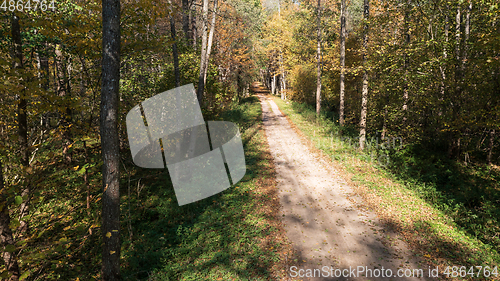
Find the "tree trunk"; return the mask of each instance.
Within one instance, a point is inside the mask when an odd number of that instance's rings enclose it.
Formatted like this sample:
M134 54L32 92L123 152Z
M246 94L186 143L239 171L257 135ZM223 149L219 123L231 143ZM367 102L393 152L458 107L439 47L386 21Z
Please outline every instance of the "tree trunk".
M363 65L364 71L363 75L362 96L361 110L360 127L360 135L359 142L360 150L364 150L366 139L367 108L368 96L368 82L367 59L368 32L369 7L369 0L364 0L364 18L365 24L364 22L363 41Z
M462 62L461 69L461 74L466 73L466 65L468 58L468 42L470 35L470 14L472 10L472 2L469 0L465 18L465 22L464 39L462 51L462 59L461 57Z
M47 43L43 43L43 51L41 51L37 52L37 64L39 72L38 74L38 78L41 82L40 83L40 87L43 89L47 91L49 88L49 61L47 57L46 51L47 47Z
M490 131L490 136L488 148L487 161L487 163L491 165L492 163L493 148L494 144L495 131L494 129Z
M461 100L462 86L461 88L462 78L462 71L461 73L462 66L460 54L461 46L461 19L462 17L460 4L457 4L456 22L455 26L456 38L455 54L456 58L455 69L455 96L453 99L454 101L451 109L452 111L452 117L455 121L458 117L459 107L459 101ZM448 154L449 158L459 157L459 148L460 138L456 136L457 134L451 130L449 138L449 145Z
M409 86L408 85L408 77L409 73L408 69L409 65L409 59L408 50L410 42L409 18L410 8L410 0L407 0L405 8L404 23L405 50L403 55L404 59L404 74L403 97L403 108L402 106L403 114L403 125L406 125L407 117L408 101L409 97L408 90Z
M217 10L218 1L214 0L214 4L213 11L212 15L213 15L211 23L210 29L207 46L206 60L205 64L204 77L204 86L206 83L206 78L208 70L209 60L212 48L213 39L215 27Z
M111 280L120 280L120 267L119 263L120 255L120 201L119 182L120 178L119 161L120 157L119 150L118 122L119 96L120 62L120 0L103 0L102 7L103 40L102 77L100 120L101 148L102 150L103 166L102 225L101 229L103 242L102 261L102 279L106 281Z
M455 47L456 57L455 73L456 93L457 97L458 99L461 91L461 88L460 81L462 77L461 68L460 46L461 40L461 14L460 5L457 6L456 23L456 49Z
M192 39L192 34L190 20L190 1L188 0L182 0L183 23L183 27L184 35L186 42L189 44Z
M85 169L84 175L84 180L86 191L86 207L88 214L90 211L90 196L91 198L90 191L90 185L88 179L88 169ZM84 140L83 142L85 159L85 163L89 163L88 155L88 151L86 141Z
M15 243L12 232L9 226L11 220L10 217L8 207L8 201L6 196L4 192L4 186L3 167L0 159L0 162L0 201L3 206L0 211L0 241L3 247L15 247ZM20 272L16 256L14 251L10 251L4 250L2 255L7 271L11 275L8 281L15 281L19 280L20 276Z
M192 45L195 51L197 50L197 44L198 32L196 24L196 15L193 15L193 12L191 8L189 11L189 15L191 27L192 39Z
M461 12L459 4L457 7L456 22L456 27L455 25L456 31L456 55L457 61L460 61L460 47L461 29Z
M381 140L385 140L387 133L387 122L388 112L387 105L385 105L384 108L384 115L382 129L381 136Z
M345 0L341 0L341 13L340 18L341 24L340 22L341 27L340 34L340 62L341 66L340 79L340 99L339 118L339 122L340 126L344 126L345 121L344 113L345 107L344 109L345 86L345 55L346 33L346 14L345 16L346 5Z
M19 103L17 109L17 116L18 130L21 164L26 171L29 166L28 128L27 121L27 107L26 92L23 87L19 96ZM14 61L12 67L15 69L20 69L24 68L23 61L22 45L19 18L14 12L11 18L11 29L13 44L13 55ZM20 207L20 214L19 219L21 224L20 227L21 232L27 232L29 228L29 223L22 220L29 212L29 207L30 185L29 180L26 173L25 186L21 193L23 198L23 202Z
M176 83L176 87L180 87L180 78L179 63L177 47L176 38L176 30L174 18L171 15L170 19L171 35L173 42L172 48L173 50L174 70L175 79Z
M203 96L204 93L205 71L206 68L205 65L207 61L207 57L208 25L208 8L209 0L203 0L202 21L202 45L200 63L200 72L198 84L197 95L198 101L201 107L202 104Z
M321 0L318 0L317 5L317 79L316 100L316 114L318 118L320 116L321 106Z
M285 94L286 88L285 73L283 63L283 57L281 47L280 48L280 54L279 59L281 74L280 84L281 94L281 99L284 100L286 99L286 92Z
M383 123L381 135L381 139L384 140L386 139L387 135L387 128L388 114L389 98L389 94L387 93L386 92L385 97L384 114L383 119Z
M55 51L56 57L55 62L57 77L56 76L57 95L62 99L63 105L65 109L61 114L63 117L63 128L63 155L67 163L72 163L72 156L69 151L69 147L73 141L70 127L72 120L72 115L70 101L71 90L67 73L65 73L69 70L65 62L65 57L60 49L62 45L56 45Z
M241 70L241 66L239 66L237 67L236 76L237 94L238 102L240 102L243 95L243 90L244 92L243 86L243 82L241 76L242 72Z
M271 90L271 94L274 95L275 95L276 83L276 75L273 75L272 79Z
M447 8L445 14L445 28L444 26L445 44L443 50L443 56L445 60L447 59L448 55L448 45L447 47L449 40L449 15L448 17L449 8ZM439 99L440 101L444 101L446 92L446 69L444 66L440 66L441 78L442 78L441 85L441 96ZM439 112L439 116L443 115L442 114L442 104Z

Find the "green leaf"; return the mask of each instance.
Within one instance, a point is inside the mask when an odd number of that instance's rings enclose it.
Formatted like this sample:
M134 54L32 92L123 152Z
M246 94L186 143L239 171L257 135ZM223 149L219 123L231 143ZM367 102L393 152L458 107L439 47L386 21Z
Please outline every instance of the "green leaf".
M27 278L31 273L32 272L28 270L26 271L21 275L19 280L23 280Z
M22 246L27 243L28 240L19 240L21 241L16 242L17 247L18 246Z
M16 219L18 218L14 219L10 222L9 226L11 229L15 229L20 226L20 223L18 219Z
M13 252L17 249L16 248L14 245L10 244L6 246L5 249L6 252Z
M20 205L21 204L23 200L21 196L16 196L15 199L15 203L16 205Z
M77 172L79 175L82 175L86 172L86 168L84 167Z
M4 271L0 274L0 278L3 280L8 279L11 275L8 271Z

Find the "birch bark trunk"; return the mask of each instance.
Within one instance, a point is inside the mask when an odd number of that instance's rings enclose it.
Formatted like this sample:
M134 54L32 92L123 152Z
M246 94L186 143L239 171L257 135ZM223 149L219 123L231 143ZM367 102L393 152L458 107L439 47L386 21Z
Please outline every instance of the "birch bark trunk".
M369 0L364 0L364 18L365 24L364 22L363 47L363 63L364 71L363 75L362 96L361 110L360 127L360 133L359 142L360 150L363 150L365 148L366 136L367 111L368 95L368 82L367 59L368 32L369 7Z
M321 52L321 0L318 0L317 3L317 78L316 99L316 114L318 118L320 116L321 106Z
M339 118L339 122L340 126L344 126L345 120L344 114L345 106L344 108L345 86L345 54L346 32L346 17L345 13L346 5L345 0L341 0L341 9L340 22L341 20L340 27L341 27L340 32L340 62L341 66L340 79L340 99Z

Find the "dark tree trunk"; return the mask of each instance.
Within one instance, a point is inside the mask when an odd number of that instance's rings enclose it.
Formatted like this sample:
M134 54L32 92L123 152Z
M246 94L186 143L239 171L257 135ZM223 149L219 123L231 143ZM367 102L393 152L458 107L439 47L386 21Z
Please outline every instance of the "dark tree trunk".
M183 15L182 13L183 19L183 29L186 42L189 44L192 39L192 34L190 20L190 1L188 0L182 0L182 7Z
M120 157L119 150L119 138L117 125L118 123L120 64L120 0L103 0L102 7L103 41L102 76L100 122L101 145L103 162L103 168L102 172L103 178L102 212L102 237L103 241L102 262L102 279L107 281L110 280L120 280L120 267L119 263L120 255L120 201L119 182L120 178L119 161Z
M25 90L24 89L20 91L19 102L17 110L17 116L19 143L21 164L26 170L29 166L29 157L28 136L27 113L27 103ZM23 61L22 45L19 18L14 12L11 18L11 30L13 43L13 56L14 60L13 65L13 69L20 69L24 68ZM21 224L20 229L23 232L27 232L29 228L29 224L21 219L29 213L29 205L30 185L29 180L26 176L25 182L25 186L21 193L24 202L21 204L20 219Z
M192 45L195 51L197 48L197 44L198 32L196 24L196 16L190 8L189 14L191 26L192 40Z
M2 243L2 247L6 247L9 246L10 248L15 247L15 243L12 232L9 226L11 220L10 217L8 207L8 201L6 196L4 192L4 188L3 167L0 160L0 192L2 192L0 195L0 202L3 206L0 211L0 242ZM20 272L15 252L4 250L2 256L7 270L11 276L7 281L15 281L19 280L20 276Z
M84 176L83 174L86 191L86 207L88 213L90 210L90 201L91 197L90 192L90 185L88 179L88 169L85 169ZM89 163L88 155L88 151L86 141L84 140L83 142L85 158L85 163Z
M239 65L237 68L236 75L237 93L238 102L240 102L243 94L243 89L241 75L242 73L241 68Z
M488 164L491 164L492 162L493 149L494 143L495 131L494 129L490 131L490 136L488 148L487 161Z

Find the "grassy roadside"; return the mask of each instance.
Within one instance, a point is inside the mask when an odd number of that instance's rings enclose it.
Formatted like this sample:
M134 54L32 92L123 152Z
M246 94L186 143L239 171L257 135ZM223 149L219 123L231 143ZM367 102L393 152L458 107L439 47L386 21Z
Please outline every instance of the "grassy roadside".
M418 184L414 183L404 182L383 168L385 158L376 151L372 150L367 153L360 153L355 147L348 144L337 136L338 126L327 120L316 121L314 111L302 106L276 98L274 99L281 110L295 125L309 141L310 146L321 152L325 158L331 160L342 176L354 187L356 192L362 196L368 206L376 212L383 222L396 229L421 257L434 266L439 266L440 277L446 277L445 271L448 266L450 279L454 274L451 266L458 266L457 272L461 271L459 267L465 266L468 273L471 266L489 266L491 273L497 266L497 277L491 276L489 280L496 279L500 276L500 255L497 249L489 245L483 243L454 222L453 219L423 197ZM474 268L474 275L462 274L467 279L478 279L484 275L482 271L477 277L478 268Z
M178 207L167 172L163 173L161 180L156 179L144 181L144 190L140 200L145 203L132 213L133 238L125 240L123 257L125 264L124 280L146 279L151 280L279 280L284 274L286 254L290 255L291 247L286 241L285 235L279 220L276 216L280 201L276 195L275 169L262 126L261 107L257 97L250 97L223 114L219 119L237 123L240 129L244 146L247 169L246 175L239 183L223 192L198 202ZM135 206L137 198L131 198L131 204Z

